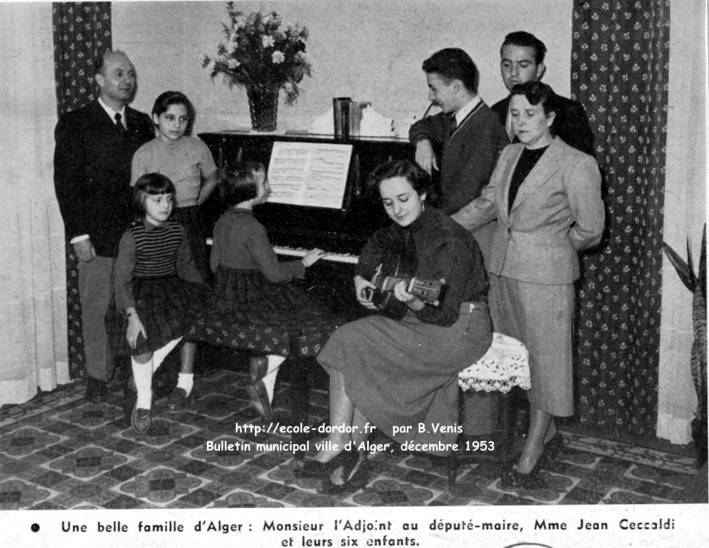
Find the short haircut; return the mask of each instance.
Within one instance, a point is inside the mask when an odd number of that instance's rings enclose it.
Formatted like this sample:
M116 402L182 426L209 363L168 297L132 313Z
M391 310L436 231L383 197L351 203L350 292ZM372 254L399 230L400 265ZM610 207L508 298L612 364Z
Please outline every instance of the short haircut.
M558 97L553 91L551 87L539 81L529 81L524 83L513 86L510 92L510 96L519 95L524 95L528 102L532 105L542 104L545 114L556 113L559 111L560 105Z
M370 177L370 190L379 192L380 184L385 180L397 177L404 177L419 195L429 192L431 185L431 179L427 172L422 169L419 165L412 161L407 159L394 160L381 164L375 168Z
M459 79L471 93L477 93L479 78L479 72L474 62L466 52L458 48L446 48L436 52L423 62L422 69L427 73L438 73L447 84L453 79Z
M539 64L543 63L547 49L544 43L532 34L525 31L516 31L507 34L502 44L501 49L508 45L512 45L520 47L528 47L534 49L535 63Z
M136 182L133 189L133 206L138 217L142 217L145 213L145 202L148 195L172 194L174 196L176 191L173 182L166 176L159 173L146 173L139 178Z
M123 51L118 49L114 50L109 50L105 51L96 58L94 62L94 75L102 73L105 63L105 57L113 54L118 55L124 55L127 59L127 54Z
M251 161L246 161L238 164L222 174L222 180L219 186L222 200L230 207L255 198L258 194L258 188L256 174L262 172L266 172L265 167L261 162Z
M188 98L182 93L178 91L165 91L156 98L152 111L152 115L159 116L168 110L171 105L184 105L187 112L188 120L185 135L190 135L192 130L196 115L194 107Z

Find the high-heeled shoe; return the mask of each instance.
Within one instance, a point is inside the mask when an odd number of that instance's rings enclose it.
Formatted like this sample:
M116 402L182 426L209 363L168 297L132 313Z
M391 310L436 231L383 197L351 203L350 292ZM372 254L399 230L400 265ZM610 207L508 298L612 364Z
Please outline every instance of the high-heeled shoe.
M318 492L325 494L341 494L347 492L353 492L365 487L369 478L370 465L365 454L357 451L351 451L346 453L346 457L341 464L333 469L329 477L324 480ZM343 481L340 483L335 483L331 480L333 476L338 476Z
M300 478L315 478L325 480L335 468L343 464L349 453L343 449L331 459L325 462L318 461L313 459L306 459L298 467L293 470L295 477Z
M564 447L564 438L558 431L551 439L544 444L543 452L538 461L542 467L547 467L555 464Z
M259 380L251 384L247 385L246 389L252 405L264 422L269 422L273 421L274 417L269 397L264 384L261 380Z
M540 474L540 464L539 459L530 472L526 473L519 472L513 465L502 473L500 485L504 488L521 488L529 490L542 489L549 487Z

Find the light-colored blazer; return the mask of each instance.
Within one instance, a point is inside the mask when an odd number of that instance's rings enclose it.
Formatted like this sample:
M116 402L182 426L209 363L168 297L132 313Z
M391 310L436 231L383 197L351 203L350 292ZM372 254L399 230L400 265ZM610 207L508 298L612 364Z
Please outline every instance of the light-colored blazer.
M528 175L519 189L512 207L508 209L508 198L511 178L524 147L521 143L511 144L503 150L488 184L479 197L453 215L453 219L470 230L475 230L496 218L498 221L487 270L493 274L532 283L551 284L571 283L579 277L578 251L599 243L604 227L605 214L601 193L601 177L596 159L573 148L557 137L552 142Z

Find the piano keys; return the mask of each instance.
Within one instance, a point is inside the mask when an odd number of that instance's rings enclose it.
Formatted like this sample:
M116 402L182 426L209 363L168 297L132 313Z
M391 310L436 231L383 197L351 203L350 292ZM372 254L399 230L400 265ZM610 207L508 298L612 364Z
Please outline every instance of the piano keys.
M321 258L320 260L330 261L340 263L357 264L359 256L350 254L326 252ZM287 256L303 257L308 253L309 249L278 246L274 246L274 249L277 254Z
M330 261L338 263L357 264L359 256L350 254L326 252L321 258L320 260ZM273 246L276 254L285 256L296 257L304 257L311 249L277 246ZM207 245L212 246L212 238L207 238Z

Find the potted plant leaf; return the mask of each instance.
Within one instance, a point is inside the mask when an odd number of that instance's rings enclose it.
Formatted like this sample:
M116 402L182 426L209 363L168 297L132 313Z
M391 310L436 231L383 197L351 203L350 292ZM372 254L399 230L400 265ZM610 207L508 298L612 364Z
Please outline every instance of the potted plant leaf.
M706 300L706 223L703 230L700 260L698 274L695 275L689 238L687 242L687 261L683 260L675 250L670 247L667 243L663 242L663 248L668 258L675 269L684 285L692 292L693 341L690 362L692 375L698 400L698 408L692 423L692 435L697 455L697 464L700 468L707 460L707 341L706 337L707 329L706 319L707 315Z

